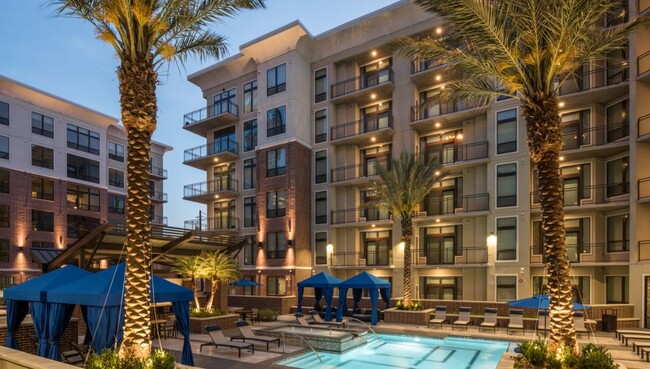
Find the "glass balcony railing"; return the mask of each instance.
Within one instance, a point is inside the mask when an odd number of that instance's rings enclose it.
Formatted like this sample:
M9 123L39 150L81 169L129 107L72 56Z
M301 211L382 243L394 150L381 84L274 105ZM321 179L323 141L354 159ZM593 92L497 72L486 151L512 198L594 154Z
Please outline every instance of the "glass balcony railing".
M387 249L381 250L377 251L343 252L330 254L329 259L329 265L336 267L360 267L391 266L393 261L392 250Z
M616 85L629 79L629 64L625 62L620 64L616 65L588 70L581 68L575 75L571 76L563 82L559 90L559 96L586 91L602 87ZM563 79L559 76L556 82L557 84Z
M580 206L600 204L605 204L610 202L609 198L622 195L629 194L630 190L630 182L621 182L623 183L603 184L585 186L581 186L563 189L564 206ZM539 207L540 203L539 192L537 191L530 192L531 198L531 207Z
M219 216L217 217L211 217L198 219L188 220L184 222L184 228L188 229L204 231L225 230L239 230L239 218L232 216Z
M232 139L227 141L218 141L208 144L203 145L188 149L184 150L184 161L186 162L200 159L227 152L232 153L238 156L238 143Z
M184 126L187 126L195 124L205 120L209 118L215 117L226 114L230 114L235 117L238 117L238 108L237 104L229 100L225 100L220 103L208 106L191 112L184 115Z
M213 194L224 191L239 192L238 184L238 180L225 175L224 175L213 179L215 180L201 182L187 185L184 186L184 197L186 198Z

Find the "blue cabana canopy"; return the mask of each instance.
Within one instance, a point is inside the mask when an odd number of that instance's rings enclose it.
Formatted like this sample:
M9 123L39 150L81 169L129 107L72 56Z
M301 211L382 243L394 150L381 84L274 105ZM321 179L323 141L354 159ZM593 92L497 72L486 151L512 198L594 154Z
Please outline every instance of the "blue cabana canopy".
M262 286L262 284L257 282L245 279L243 279L230 283L230 286L233 286L238 287L236 286L243 287L253 287Z
M321 272L307 279L297 283L298 289L297 313L302 313L302 300L305 287L313 287L315 290L316 304L318 304L323 295L325 296L326 308L325 320L329 321L332 320L331 303L333 295L333 289L341 283L341 280L325 272Z
M68 265L17 285L4 290L4 299L8 300L31 301L46 302L47 293L54 288L67 284L86 277L93 274L73 265Z
M339 296L337 315L337 320L341 322L344 312L347 313L347 293L348 289L353 289L353 293L355 309L361 299L361 291L365 288L369 289L369 293L372 307L371 318L371 324L376 326L378 319L377 309L378 299L378 290L381 294L382 298L386 303L386 307L389 308L390 296L390 283L383 279L376 277L367 272L363 272L343 282L338 285L340 295Z
M548 295L537 295L532 297L506 302L509 306L525 308L530 308L543 309L548 310L550 302ZM590 306L584 305L573 301L573 310L584 310Z

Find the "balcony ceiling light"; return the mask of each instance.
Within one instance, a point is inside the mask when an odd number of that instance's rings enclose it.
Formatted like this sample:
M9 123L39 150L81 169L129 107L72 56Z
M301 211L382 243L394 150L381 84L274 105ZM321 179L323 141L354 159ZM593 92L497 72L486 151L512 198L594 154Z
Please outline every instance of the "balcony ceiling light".
M374 224L372 224L371 227L374 228L377 226Z
M462 135L464 134L460 133L456 135L456 139L458 140L462 140L464 136Z
M436 75L435 78L436 81L441 81L442 78L441 75Z
M441 123L440 122L436 122L434 126L436 127L434 128L440 128L441 127Z
M560 156L559 159L561 161L563 161L565 159L564 156Z
M372 137L371 140L371 142L374 142L372 143L376 142L376 138L374 137Z
M442 31L442 27L438 27L435 29L435 33L439 35L441 34L443 30Z
M215 199L218 199L219 197L219 195L215 195Z
M563 108L565 105L565 103L563 102L559 102L558 105L558 107Z
M371 94L371 99L374 99L372 100L376 99L376 94L372 93L374 94Z
M440 221L440 218L436 218L435 221L436 223L440 223L441 219Z
M218 158L214 158L214 162L218 162Z
M371 55L372 57L376 57L377 56L377 52L378 51L374 50L371 52Z
M440 175L440 171L436 171L435 170L434 175L439 176Z

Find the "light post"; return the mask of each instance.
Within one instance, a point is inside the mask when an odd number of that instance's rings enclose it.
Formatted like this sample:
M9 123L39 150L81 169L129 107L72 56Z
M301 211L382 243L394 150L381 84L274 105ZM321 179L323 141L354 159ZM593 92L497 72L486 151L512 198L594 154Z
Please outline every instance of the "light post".
M331 269L332 267L332 260L333 248L333 244L329 243L328 243L326 247L327 257L327 261L328 269Z

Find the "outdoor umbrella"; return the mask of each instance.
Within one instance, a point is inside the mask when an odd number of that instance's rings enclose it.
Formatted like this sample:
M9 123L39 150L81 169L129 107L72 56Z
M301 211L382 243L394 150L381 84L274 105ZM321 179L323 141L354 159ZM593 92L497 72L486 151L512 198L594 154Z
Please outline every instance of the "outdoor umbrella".
M263 285L259 283L254 281L243 279L241 280L240 280L230 283L231 286L240 286L244 287L251 286L256 287L254 286L259 286Z
M548 295L538 295L531 297L517 300L509 301L507 304L514 307L525 308L549 309L549 300ZM573 307L574 310L583 310L590 307L589 306L574 302Z

